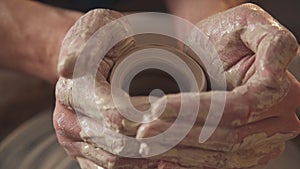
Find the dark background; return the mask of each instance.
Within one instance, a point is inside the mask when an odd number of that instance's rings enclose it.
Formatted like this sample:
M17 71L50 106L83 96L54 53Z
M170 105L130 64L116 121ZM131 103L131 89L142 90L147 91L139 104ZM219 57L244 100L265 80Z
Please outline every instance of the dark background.
M72 9L84 12L96 8L106 8L113 9L119 11L156 11L165 12L166 8L162 1L163 0L39 0L39 1L53 5L65 8ZM293 33L297 38L299 43L300 39L300 23L299 19L300 15L300 1L298 0L255 0L249 1L258 5L265 9L269 13L281 23L293 32Z

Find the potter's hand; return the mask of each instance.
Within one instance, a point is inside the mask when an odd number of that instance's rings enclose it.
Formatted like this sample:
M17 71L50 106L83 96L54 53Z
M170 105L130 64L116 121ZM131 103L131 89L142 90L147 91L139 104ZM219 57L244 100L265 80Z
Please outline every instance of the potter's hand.
M216 49L222 63L227 82L228 91L224 92L214 92L200 93L201 99L197 123L185 139L176 147L166 154L178 160L179 165L161 162L160 165L163 168L175 168L179 166L205 166L209 168L251 168L265 165L267 162L276 157L283 151L285 141L298 135L300 131L300 127L299 120L295 114L296 107L300 105L300 84L286 69L290 61L296 54L298 46L294 36L269 15L256 5L249 4L245 4L206 19L196 25L208 36L210 41ZM209 111L212 95L220 95L226 93L226 103L222 119L213 135L203 144L198 143L199 133L203 131L203 124ZM139 130L138 137L149 137L160 133L172 125L171 123L158 121L145 125L143 130ZM175 115L179 110L178 102L180 95L171 95L167 97L168 104L167 106ZM192 36L189 43L203 45L203 37ZM191 100L186 101L193 104L192 97L198 94L190 93ZM182 148L186 145L186 149Z
M95 128L86 127L84 131L78 121L76 114L73 108L77 105L73 104L72 93L73 81L72 76L76 60L80 54L86 55L92 53L95 48L83 51L83 49L92 35L95 35L95 32L104 25L122 16L120 13L108 10L97 9L92 11L81 17L69 31L65 38L61 49L60 58L58 69L60 77L56 87L56 94L57 100L53 120L59 143L64 147L68 154L78 161L83 168L96 168L99 166L106 168L113 168L117 167L126 168L133 168L133 166L140 168L150 165L149 161L145 159L135 159L121 158L117 155L111 154L107 149L119 148L108 145L115 143L115 138L111 137L113 133L103 135L108 143L100 147L94 144L92 138L101 138L101 135L96 134L105 127L128 135L135 135L140 124L134 124L122 117L114 107L113 103L111 102L110 85L107 80L110 71L114 63L125 49L134 45L134 40L130 38L122 42L111 50L108 53L100 64L98 71L96 83L96 93L98 101L96 106L102 110L106 107L109 109L101 112L102 120L89 117L88 112L80 112L84 117L83 123L95 124ZM110 40L114 38L115 34L109 28L105 34L106 38L98 40L93 44L97 44L96 49L99 45L104 48L108 46ZM128 30L125 25L117 24L113 29L119 33L126 35ZM138 102L148 106L147 98L137 98ZM97 132L95 133L84 133L88 130ZM153 167L158 165L155 163L151 163ZM94 57L98 57L97 51ZM83 98L81 101L85 102ZM99 114L94 116L99 116Z
M75 38L76 33L90 36L93 32L77 29L67 35L62 51L66 59L61 60L60 71L62 76L57 86L57 97L60 102L56 106L54 117L54 122L60 142L73 157L84 157L106 168L142 166L165 168L178 168L182 166L189 168L247 168L262 165L278 155L283 149L284 141L293 137L299 133L299 122L293 112L299 103L300 90L299 83L285 70L288 63L295 54L297 45L295 40L289 32L257 7L249 5L243 5L208 19L198 24L199 28L208 34L213 43L216 47L223 63L230 91L221 92L189 93L191 104L196 94L201 96L200 109L196 124L186 138L176 147L164 154L150 159L133 159L121 158L93 145L91 139L84 134L78 134L81 130L74 112L66 109L61 103L71 108L75 106L72 102L71 90L72 84L71 76L74 65L72 56L77 56L73 45L84 46L86 39ZM147 124L133 124L121 116L113 107L109 99L110 91L109 83L105 80L113 62L115 57L107 56L105 61L100 64L98 80L96 86L97 96L105 101L99 103L99 107L105 105L112 106L110 110L101 112L106 120L97 123L97 119L85 118L86 122L95 123L99 129L104 126L124 134L135 136L139 138L152 136L159 133L171 125L170 120L175 118L179 108L180 94L167 96L160 100L167 100L166 115L155 121ZM198 144L198 138L211 102L211 94L225 93L227 98L223 116L218 128L209 140L202 144ZM139 101L139 105L147 105L146 99L142 97ZM92 30L94 26L90 26L86 30ZM95 19L102 15L94 15ZM108 148L108 144L101 147ZM159 100L155 105L159 106ZM67 55L70 53L75 55Z
M286 70L287 66L296 53L298 46L294 37L287 29L282 26L268 14L255 5L249 4L245 4L206 19L196 25L209 37L211 42L215 47L222 62L229 91L225 93L227 98L223 116L218 128L207 142L199 145L196 142L198 135L191 134L181 143L189 145L195 142L194 147L199 147L204 153L194 153L192 158L199 161L206 158L198 154L208 154L209 150L218 150L215 152L211 152L213 160L209 160L203 161L203 165L214 168L244 168L253 167L266 164L269 160L278 156L283 150L285 141L298 135L300 130L299 120L295 114L296 107L300 105L300 86L298 81ZM208 110L204 103L209 100L206 96L213 93L201 93L202 100L201 109L198 119L199 123L203 122L203 116ZM191 37L192 43L197 43L201 44L203 40L197 37ZM157 125L157 127L151 127L152 131L161 131L162 126ZM172 106L172 100L176 101L176 96L168 100ZM198 129L194 128L195 133L199 133L201 128L201 124ZM166 162L165 166L171 168L175 166ZM146 136L154 135L149 131Z

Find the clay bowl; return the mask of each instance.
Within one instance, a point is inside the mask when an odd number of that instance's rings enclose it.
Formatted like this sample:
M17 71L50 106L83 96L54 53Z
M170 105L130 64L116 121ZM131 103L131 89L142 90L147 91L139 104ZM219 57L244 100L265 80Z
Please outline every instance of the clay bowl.
M172 93L197 91L206 91L208 83L206 79L206 75L201 63L198 62L191 56L179 49L180 45L176 40L163 35L149 34L144 34L133 37L136 39L136 46L123 55L120 59L118 59L110 75L110 83L115 75L115 79L120 87L133 96L140 95L149 95L150 92L155 89L160 89L165 93ZM129 90L122 84L129 81L131 82ZM137 71L137 68L139 72L135 74L134 78L128 79L128 76L134 74L133 71ZM163 68L167 70L163 70L159 68L149 68L149 65L156 66ZM192 73L189 72L184 69L185 65L188 67ZM183 62L177 65L177 59ZM165 53L161 54L160 51L168 51ZM177 78L171 75L177 74ZM148 49L145 53L142 51ZM182 82L184 83L178 83L178 81ZM156 51L152 51L153 48Z

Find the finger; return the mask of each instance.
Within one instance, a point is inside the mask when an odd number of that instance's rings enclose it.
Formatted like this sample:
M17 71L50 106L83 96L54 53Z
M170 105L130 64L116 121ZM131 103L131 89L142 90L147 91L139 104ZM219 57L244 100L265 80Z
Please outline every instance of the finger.
M84 142L70 142L70 143L63 145L67 152L72 155L75 159L82 158L88 159L89 160L97 165L98 165L104 168L112 168L112 166L114 166L118 158L116 156L104 151L100 148L94 147L94 146Z
M229 153L216 152L207 150L195 149L191 150L191 148L180 148L177 152L179 157L178 159L180 166L188 166L185 168L197 168L201 167L205 169L217 168L232 169L240 169L251 168L266 165L266 163L275 158L284 151L284 142L278 142L280 143L267 144L255 147L252 149L243 150ZM164 158L168 159L167 156L166 154ZM173 151L172 156L174 159Z
M62 104L70 109L72 109L76 112L92 118L96 120L102 120L98 122L102 124L107 127L113 129L117 132L128 135L135 136L137 129L141 123L131 121L121 115L115 105L112 99L111 93L111 89L109 83L101 76L97 76L95 87L95 94L84 100L82 97L76 97L76 100L73 99L73 87L74 83L72 79L68 79L63 77L60 77L57 83L56 88L56 97L59 101ZM131 102L137 109L141 108L141 114L146 108L147 110L150 106L148 97L135 97L131 98ZM88 108L97 111L85 111L85 109L79 106L83 104L86 108L88 104ZM96 101L96 103L89 101L93 99L93 97Z
M143 167L148 166L149 169L154 168L154 165L148 165L145 159L141 160L142 159L137 160L133 159L125 159L127 160L126 163L122 164L117 164L119 165L114 167L114 168L125 169L132 169L132 167L139 167L139 168ZM79 157L76 158L76 159L80 165L81 168L84 169L103 169L105 168L101 167L90 160L85 158ZM133 163L132 165L128 165L128 163ZM151 162L154 164L155 164L155 162ZM136 165L139 164L141 165ZM112 167L111 165L110 167ZM142 162L143 161L145 162Z
M113 24L113 28L107 28L101 32L97 32L100 28L109 23L123 16L123 15L115 11L103 9L95 9L82 16L71 28L66 35L63 42L61 49L60 55L60 59L58 65L58 70L59 74L65 77L70 78L72 77L75 64L77 59L80 55L85 55L86 58L93 59L91 60L96 62L101 52L105 55L104 51L108 51L112 42L115 36L125 36L129 34L129 28L127 24L123 23L119 23ZM131 46L134 44L134 40L130 38L123 41L118 44L111 50L107 53L107 57L100 64L99 70L106 78L113 63L112 58L120 56L123 53ZM87 42L92 39L94 40L87 45ZM101 36L97 38L90 38L94 36ZM91 62L86 61L85 64L89 63Z
M215 129L213 133L206 142L202 143L199 142L199 137L201 132L205 132L204 128L213 128L210 126L199 126L195 125L188 133L184 133L184 131L179 129L185 127L186 124L179 124L181 127L176 128L176 130L168 131L172 133L170 134L163 133L173 125L173 123L166 122L159 120L146 124L141 125L139 129L136 138L144 138L151 137L159 135L163 135L164 140L163 140L154 144L158 146L151 148L153 149L149 151L156 151L154 150L165 146L168 143L172 143L179 138L186 135L186 137L181 140L178 146L185 147L192 147L207 150L219 151L224 152L232 152L244 149L251 149L251 148L270 143L286 141L298 135L299 133L299 122L296 116L293 116L289 118L272 118L253 123L237 128L225 128L219 127Z
M88 152L81 150L84 148L78 145L81 145L82 137L85 141L89 141L88 145L91 147L100 147L105 148L111 152L115 152L116 150L120 150L120 147L115 147L118 145L116 142L117 137L115 137L115 133L108 133L113 131L109 130L105 130L102 133L103 129L101 123L87 117L83 118L83 117L79 118L81 119L80 125L77 119L76 113L66 108L57 101L56 107L54 113L54 118L53 120L59 142L66 150L70 156L74 157ZM91 158L90 156L87 157Z
M69 151L70 153L70 149L74 151L74 146L72 149L72 145L74 144L68 144L64 146L69 147L69 149L68 147ZM99 162L98 159L95 159L95 160ZM87 151L90 152L90 151L91 150ZM73 153L74 155L74 152ZM99 153L99 152L98 151L98 153ZM128 160L127 161L128 163ZM106 162L107 164L107 161Z
M101 27L107 23L104 19L105 17L107 18L110 14L112 18L114 13L115 14L114 18L119 17L121 16L116 14L118 13L107 11L109 10L98 9L100 10L97 10L91 11L79 18L79 19L70 29L67 33L63 41L60 54L60 58L58 66L58 73L66 77L72 77L74 67L78 56L79 56L82 49L84 45L89 38L94 33ZM73 50L69 49L72 48ZM80 36L77 35L82 35Z
M233 150L234 151L238 149L247 149L247 148L259 145L275 142L281 142L289 140L295 137L299 134L299 121L296 115L294 116L289 117L291 118L272 118L241 127L237 129L236 129L235 133L237 137L237 143L239 144L234 145Z
M60 103L61 104L65 106L66 108L71 109L72 109L73 102L72 93L73 81L72 79L68 79L63 77L60 77L57 82L55 92L56 98Z
M124 157L116 156L105 151L100 148L94 146L86 143L79 142L75 144L77 145L76 149L77 149L81 150L77 157L85 158L88 159L97 165L98 165L104 168L111 169L123 169L142 168L149 168L149 169L158 167L157 166L157 160L154 160L142 158L128 158Z
M110 128L104 126L103 122L98 120L89 118L90 117L82 116L84 117L80 117L80 122L82 127L82 131L80 134L84 141L96 147L98 147L106 151L116 155L129 154L135 154L137 153L139 148L139 144L137 140L132 139L128 139L125 135L121 134Z
M163 140L154 140L156 141L150 149L149 152L156 152L156 149L161 150L159 149L175 146L176 145L170 145L176 141L180 141L177 146L182 147L192 147L210 151L228 152L231 151L234 144L237 144L237 136L234 129L222 128L220 127L215 130L213 134L206 142L202 143L198 142L200 133L204 126L195 126L188 132L190 133L185 133L185 131L180 129L186 127L186 124L175 124L179 126L175 129L169 130L173 123L166 122L158 120L157 121L146 124L141 125L136 136L138 139L151 137L161 135L163 136ZM178 140L178 137L183 139L182 140ZM209 125L205 127L210 127Z
M272 17L257 6L252 4L245 4L227 11L211 17L197 24L198 27L208 36L210 41L215 47L223 64L228 84L229 89L238 86L234 91L237 97L236 100L240 100L244 97L251 99L252 109L251 111L256 112L266 109L279 102L287 92L288 88L287 79L285 75L286 66L295 55L297 48L297 43L293 35L276 21ZM197 37L191 38L191 42L201 45L201 36Z
M260 64L256 64L258 71L264 71L277 72L272 74L278 75L278 73L283 73L283 70L286 70L288 64L296 54L298 47L297 41L291 32L285 28L268 14L257 6L252 6L247 12L247 26L241 34L240 37L244 44L256 53L257 60L255 61ZM265 74L262 72L261 76Z
M91 161L85 158L79 157L76 158L76 159L80 166L80 168L85 169L103 169L103 168Z
M282 45L280 41L283 40L288 43L282 47L280 47L280 51L273 56L267 56L275 58L279 57L283 59L281 55L279 54L283 53L287 54L286 59L287 61L291 59L294 55L290 55L294 53L297 48L297 44L292 34L285 28L281 25L271 16L261 8L256 5L248 3L236 7L208 18L198 23L196 26L200 28L210 39L211 43L215 45L221 58L220 58L225 64L225 71L226 69L226 64L228 68L229 67L245 56L254 52L258 52L258 47L261 45L262 41L268 42L269 40L264 40L265 36L270 36L274 35L274 39L276 39L274 44L266 43L267 47L271 47L273 49L272 45L278 46ZM197 38L193 40L197 43ZM286 65L286 62L281 63ZM277 36L276 33L280 33ZM278 51L278 49L273 52Z
M166 161L161 161L163 160L159 161L158 165L158 169L189 169L187 168L186 168L174 163Z
M239 121L240 124L245 124L258 121L264 119L272 117L292 116L293 118L296 109L299 104L300 96L300 88L299 83L289 72L285 72L282 78L286 81L282 84L282 88L288 88L286 89L274 89L266 87L264 85L253 87L244 87L246 86L237 87L233 92L228 95L227 100L229 103L228 108L232 107L233 109L238 108L238 105L242 106L248 111L231 113L236 115L243 114L249 117L243 118L248 120L244 121ZM246 107L247 103L252 103L247 106ZM225 110L226 113L226 107Z
M118 160L118 164L116 161L117 157L107 151L105 151L101 148L105 148L111 152L114 152L120 150L120 147L115 146L121 145L116 142L118 138L115 132L111 130L105 130L101 124L97 121L93 119L86 117L80 117L81 121L79 125L76 114L70 110L66 108L57 101L54 112L54 116L53 121L56 131L59 142L65 149L70 156L74 157L84 157L90 159L97 164L106 168L113 166L128 166L127 168L130 169L132 165L129 166L128 165L128 160L130 160L136 164L134 165L141 167L146 164L148 164L147 160L143 159L140 160L130 159ZM83 143L83 140L88 141Z
M290 116L294 117L294 113L300 99L299 89L299 84L288 72L286 84L290 88L280 101L275 101L267 97L259 97L259 95L264 93L263 86L260 90L250 93L247 86L241 86L234 90L229 92L216 91L212 92L194 93L185 94L184 99L182 99L182 94L177 94L169 95L160 99L154 103L153 110L155 112L164 109L164 114L158 118L163 120L170 121L169 119L176 119L180 111L188 112L193 110L185 109L187 110L181 110L181 104L186 104L188 107L196 104L200 105L196 122L197 124L202 125L205 123L208 125L217 125L227 127L236 127L266 119L273 117ZM184 119L191 122L194 119L189 119L189 115ZM270 108L264 107L268 104L269 105L276 104ZM211 111L212 107L216 107L218 111ZM196 95L200 98L200 102L197 102ZM209 116L216 118L214 119L208 119ZM220 118L220 122L216 121ZM267 93L266 96L270 96Z
M196 25L200 30L202 32L208 37L209 41L217 51L222 62L224 67L223 69L227 70L234 65L240 60L244 57L254 53L240 40L240 35L243 30L247 25L247 16L249 12L251 6L256 6L252 4L244 4L228 10L224 12L214 15L203 20L196 24ZM190 43L195 44L199 44L200 47L203 47L203 36L190 36ZM198 35L198 33L194 33L192 30L191 35L195 34Z
M274 142L254 147L250 149L242 150L234 152L222 152L203 149L192 147L175 147L163 154L156 156L151 158L154 159L163 160L163 162L159 162L158 166L162 168L162 167L197 168L209 168L239 169L251 168L256 166L260 166L264 165L269 161L273 159L283 152L284 148L284 142Z
M60 141L63 141L65 137L66 138L76 141L82 140L79 134L81 130L80 124L78 122L76 114L72 111L68 109L60 103L57 100L56 105L54 111L53 117L53 121L54 127L56 131L58 137L63 139Z
M75 149L74 148L73 144L78 141L82 141L82 140L79 134L81 130L79 124L77 123L77 119L74 112L73 112L62 105L57 101L56 103L54 112L53 117L53 123L56 133L58 141L59 142L61 146L63 146L67 153L74 159L77 154L78 154L79 150Z
M290 117L294 117L295 115L295 111L299 104L300 96L300 86L296 79L288 72L286 72L286 81L288 86L288 90L284 97L270 108L263 111L259 111L255 112L256 111L251 112L250 115L249 122L254 122L263 119L271 117L283 117L284 115L284 118L288 116Z
M227 167L225 168L233 169L240 168L238 169L250 168L248 169L264 167L269 161L274 159L280 155L284 150L285 144L284 142L276 142L274 143L270 143L255 147L252 149L243 150L235 152L233 152L230 156L229 160L227 160Z
M251 49L256 54L254 64L256 72L248 81L248 77L246 77L247 82L245 81L248 86L248 91L249 95L252 93L256 93L256 98L262 101L257 103L254 111L258 111L269 107L273 104L278 103L288 91L288 87L286 75L286 69L288 64L296 54L298 46L295 38L287 29L282 26L269 15L257 6L252 6L247 12L247 26L241 34L241 39L245 45Z
M234 93L230 92L215 91L213 92L191 93L166 95L168 96L163 97L156 101L152 106L152 110L154 113L159 111L164 110L164 112L159 118L165 121L174 121L177 117L180 112L187 114L196 113L197 115L195 124L199 125L203 125L205 123L208 125L218 125L227 127L238 126L243 125L248 123L249 115L251 111L251 104L250 98L244 97L237 98ZM183 116L182 119L187 122L193 122L192 116ZM199 105L199 109L195 110L187 108L189 107L195 107L195 105ZM186 109L182 109L181 105L185 105ZM213 118L208 119L209 116Z

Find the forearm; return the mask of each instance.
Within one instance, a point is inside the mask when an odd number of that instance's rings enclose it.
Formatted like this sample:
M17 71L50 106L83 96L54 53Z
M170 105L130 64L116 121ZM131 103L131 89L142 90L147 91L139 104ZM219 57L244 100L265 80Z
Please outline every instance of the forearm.
M31 74L42 78L51 82L55 82L58 76L56 69L60 46L65 34L69 28L81 14L76 12L64 10L44 5L34 1L14 0L2 0L0 3L0 35L1 39L0 44L0 66Z
M219 12L223 11L227 9L238 5L244 2L246 2L246 0L165 0L168 8L170 12L171 13L178 16L188 20L194 24L207 17Z

